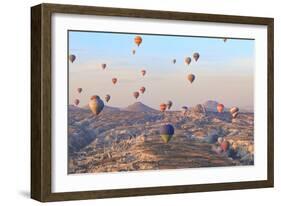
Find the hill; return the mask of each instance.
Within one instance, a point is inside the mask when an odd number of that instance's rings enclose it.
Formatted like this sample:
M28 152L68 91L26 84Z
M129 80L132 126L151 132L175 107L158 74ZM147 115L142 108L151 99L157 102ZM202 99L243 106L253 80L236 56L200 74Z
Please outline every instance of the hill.
M158 111L152 108L147 106L140 102L137 102L133 104L128 106L128 107L121 109L124 111L139 112L158 112Z

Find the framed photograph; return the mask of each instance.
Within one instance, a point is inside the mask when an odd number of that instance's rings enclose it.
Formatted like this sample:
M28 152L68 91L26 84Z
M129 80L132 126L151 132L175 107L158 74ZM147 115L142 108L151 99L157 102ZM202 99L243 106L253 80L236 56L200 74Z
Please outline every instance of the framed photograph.
M31 161L31 197L41 202L147 195L274 187L273 144L274 96L273 69L273 19L269 18L174 12L50 4L41 4L31 8L31 55L32 91L31 108L32 112Z

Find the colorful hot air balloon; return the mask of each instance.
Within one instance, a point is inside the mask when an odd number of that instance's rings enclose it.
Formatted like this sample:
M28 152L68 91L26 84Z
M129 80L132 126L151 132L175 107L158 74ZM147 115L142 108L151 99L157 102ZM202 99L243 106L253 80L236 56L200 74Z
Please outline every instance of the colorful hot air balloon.
M167 107L168 106L164 103L161 103L160 106L160 110L161 112L165 112L165 111Z
M186 115L188 108L187 106L182 106L181 112L182 110L182 115Z
M190 73L187 77L187 79L191 82L189 83L193 83L193 82L195 79L195 75L191 74Z
M233 107L229 110L231 114L235 113L239 111L239 108L235 107Z
M78 93L81 93L82 92L82 88L77 88Z
M133 56L134 54L135 56L136 50L133 49L132 52Z
M96 95L92 95L94 96L91 96L90 100L93 100L98 98L100 97Z
M117 83L117 78L112 78L112 83L115 84Z
M103 102L100 98L99 96L95 95L91 97L91 101L89 103L90 110L94 113L93 114L97 115L102 111L104 107L104 103Z
M141 70L142 77L143 76L145 76L146 72L147 71L143 69L144 70Z
M72 54L70 56L69 54L69 59L73 64L74 60L75 62L76 56Z
M217 106L217 110L220 114L221 113L224 111L224 105L222 104L218 104Z
M186 65L189 65L191 63L192 59L190 57L186 57L184 61Z
M111 97L108 93L105 97L105 101L108 102L110 99Z
M139 96L139 91L138 93L137 91L133 93L133 96L137 99Z
M193 59L194 57L195 61L199 61L198 60L200 56L201 55L197 52L196 51L193 55Z
M224 139L224 141L220 144L222 145L220 145L222 150L225 152L228 150L230 145L228 141Z
M172 63L173 62L174 65L176 63L176 59L173 59Z
M170 109L173 103L171 103L173 102L169 100L166 105L167 105L167 108Z
M134 40L134 41L137 45L138 47L142 42L142 37L140 36L136 36Z
M140 90L141 93L143 94L145 91L146 90L145 87L141 87Z
M171 139L174 134L174 127L170 124L164 124L166 125L162 125L160 129L160 133L162 140L166 143L168 143Z
M75 99L74 103L77 107L78 106L80 102L79 99Z
M107 65L104 63L102 65L101 63L101 68L104 70L105 69Z

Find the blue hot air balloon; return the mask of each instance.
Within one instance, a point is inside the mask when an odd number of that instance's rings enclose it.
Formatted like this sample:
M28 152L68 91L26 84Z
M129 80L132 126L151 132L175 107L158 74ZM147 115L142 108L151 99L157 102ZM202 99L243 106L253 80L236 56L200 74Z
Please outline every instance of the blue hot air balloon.
M162 139L165 143L168 143L171 139L174 134L174 127L170 124L166 124L162 126L161 126L160 130L160 134Z

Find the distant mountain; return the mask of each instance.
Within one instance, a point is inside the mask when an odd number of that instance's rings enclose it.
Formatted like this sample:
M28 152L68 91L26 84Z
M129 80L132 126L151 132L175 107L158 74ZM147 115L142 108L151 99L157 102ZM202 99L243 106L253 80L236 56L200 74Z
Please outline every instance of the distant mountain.
M120 111L120 109L118 108L105 105L103 109L104 112L113 112ZM90 109L88 105L86 105L81 108L89 110Z
M220 104L216 101L212 100L209 100L204 103L203 104L204 108L205 106L206 111L210 111L215 112L217 111L217 105Z
M137 102L133 104L128 106L128 107L122 109L123 111L127 111L142 112L156 112L158 111L154 109L145 105L140 102Z
M216 101L212 100L209 100L204 103L203 104L204 108L205 106L206 111L217 112L217 105L220 104ZM252 112L254 111L252 106L248 106L240 107L238 106L240 112ZM229 111L230 108L226 107L225 106L224 111Z

